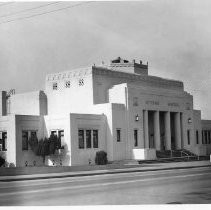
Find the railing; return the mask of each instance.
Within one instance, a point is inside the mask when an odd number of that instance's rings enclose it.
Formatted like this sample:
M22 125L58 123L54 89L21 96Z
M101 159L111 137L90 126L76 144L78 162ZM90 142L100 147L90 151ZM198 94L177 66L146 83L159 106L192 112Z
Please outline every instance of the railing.
M193 157L196 157L198 161L200 158L200 156L199 155L195 155L191 153L191 155L190 155L184 151L181 150L180 153L181 154L180 157L173 156L173 152L177 152L178 154L178 151L172 150L170 150L170 158L182 158L187 157L188 159L188 160Z

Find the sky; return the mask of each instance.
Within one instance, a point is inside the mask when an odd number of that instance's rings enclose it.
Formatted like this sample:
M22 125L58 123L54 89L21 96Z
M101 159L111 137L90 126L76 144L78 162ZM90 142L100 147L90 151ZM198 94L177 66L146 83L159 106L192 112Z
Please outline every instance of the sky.
M113 59L119 56L128 60L136 59L137 61L142 60L144 63L149 62L149 74L166 78L180 80L184 82L185 90L194 95L194 108L202 110L202 118L207 119L211 119L211 96L210 92L211 88L211 29L210 25L211 15L211 0L147 0L145 1L108 1L82 2L78 1L58 2L48 5L54 2L17 2L8 4L0 2L0 90L6 90L15 89L17 93L39 90L44 89L45 79L46 74L74 69L93 65L94 64L108 63ZM59 11L48 13L50 11L59 9ZM47 14L37 16L37 15L43 13ZM45 8L41 6L48 4ZM69 8L63 10L64 6ZM32 9L36 7L40 8Z

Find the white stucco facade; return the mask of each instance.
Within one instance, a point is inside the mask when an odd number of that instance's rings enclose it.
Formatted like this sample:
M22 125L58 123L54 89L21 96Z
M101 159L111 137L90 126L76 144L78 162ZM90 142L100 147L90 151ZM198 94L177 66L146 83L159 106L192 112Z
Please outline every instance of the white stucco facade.
M23 138L28 137L36 132L38 139L48 137L53 132L58 135L62 135L64 149L58 153L46 159L46 164L52 163L66 165L86 165L94 162L96 152L102 150L106 151L108 156L109 161L132 159L156 159L156 150L175 150L186 149L198 155L206 155L211 153L211 121L201 121L201 111L193 109L193 96L186 92L182 82L148 75L148 65L140 63L132 62L119 58L112 61L109 66L93 66L88 68L78 69L46 75L45 90L13 95L8 95L5 91L1 91L0 114L1 153L9 163L13 163L17 166L34 165L42 165L42 158L35 156L29 147L23 150Z

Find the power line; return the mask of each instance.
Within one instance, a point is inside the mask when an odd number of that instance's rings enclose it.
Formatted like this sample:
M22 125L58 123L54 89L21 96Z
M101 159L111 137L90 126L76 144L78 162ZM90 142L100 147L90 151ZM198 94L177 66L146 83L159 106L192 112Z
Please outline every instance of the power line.
M44 7L51 5L61 3L59 2L53 2L43 5L41 5L39 6L26 9L11 13L5 14L6 15L1 15L0 18L8 17L11 16L22 13L33 10Z
M4 6L15 3L16 2L6 2L8 3L4 3L0 4L0 7Z
M19 20L29 19L34 17L41 16L43 15L52 13L68 9L79 6L83 5L84 4L90 3L94 2L92 1L87 2L89 1L81 3L78 4L65 7L53 10L47 12L39 13L37 14L24 17L22 17L6 21L2 22L0 22L0 25L5 24L10 22L21 21Z

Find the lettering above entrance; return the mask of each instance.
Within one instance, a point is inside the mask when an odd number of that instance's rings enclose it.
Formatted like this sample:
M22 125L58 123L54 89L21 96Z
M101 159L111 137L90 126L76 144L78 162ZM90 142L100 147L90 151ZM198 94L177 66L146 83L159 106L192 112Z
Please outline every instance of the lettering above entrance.
M169 106L179 107L179 104L174 102L172 103L168 103L168 107Z
M159 105L159 101L146 101L145 103L148 105Z

